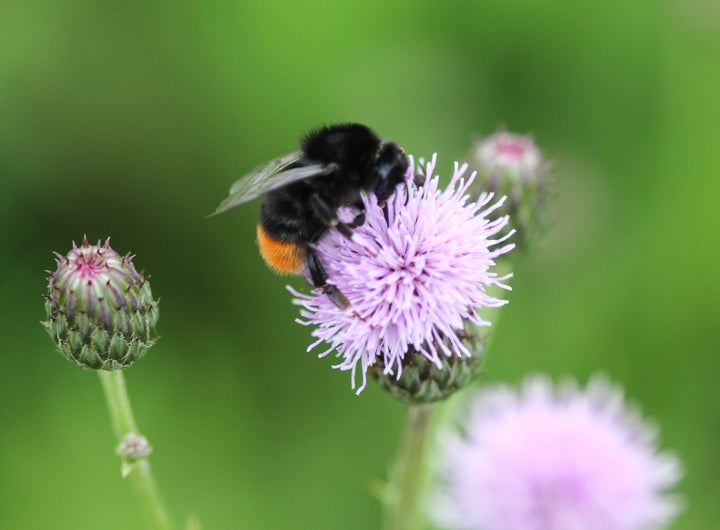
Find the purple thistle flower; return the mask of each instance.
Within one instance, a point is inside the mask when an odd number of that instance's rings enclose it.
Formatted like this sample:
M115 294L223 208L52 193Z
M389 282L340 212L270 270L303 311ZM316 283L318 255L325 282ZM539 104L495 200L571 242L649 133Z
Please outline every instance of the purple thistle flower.
M413 159L408 172L407 188L399 189L383 210L373 196L365 197L366 221L356 231L352 242L334 230L320 241L318 253L327 270L330 280L350 301L351 307L344 311L335 306L326 295L318 294L307 295L291 290L302 307L300 324L318 326L312 333L317 340L309 347L308 352L325 342L328 347L318 356L322 357L333 351L342 359L334 368L351 371L354 389L356 370L360 368L363 378L357 394L365 388L367 370L379 360L385 373L400 378L407 353L422 355L439 368L443 357L459 356L470 357L471 353L463 343L464 327L468 322L478 326L491 325L479 316L477 310L486 307L499 307L507 302L488 295L487 290L491 285L509 289L503 282L511 275L500 277L490 270L495 264L495 259L513 249L513 244L498 245L508 237L494 238L507 222L505 217L491 221L486 217L502 204L502 200L492 203L493 195L484 194L477 202L468 201L467 191L474 177L463 178L467 165L459 166L456 162L451 182L445 190L439 189L439 177L433 176L436 160L435 155L424 169L424 182L420 186L414 184Z
M665 527L679 511L678 501L664 492L681 477L680 464L674 456L656 450L656 430L643 422L638 412L624 407L622 391L601 377L592 378L585 390L579 390L574 382L568 380L554 388L550 380L537 376L526 380L518 393L505 385L483 390L472 403L462 436L453 435L443 446L441 455L443 484L436 496L433 515L442 528L471 530L647 530Z

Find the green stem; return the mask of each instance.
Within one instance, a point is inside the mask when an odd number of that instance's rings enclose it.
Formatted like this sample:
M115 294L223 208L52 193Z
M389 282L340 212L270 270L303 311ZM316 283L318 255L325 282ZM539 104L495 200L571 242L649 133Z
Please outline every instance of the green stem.
M431 420L435 405L407 405L406 420L401 443L397 456L386 498L385 530L414 530L419 529L423 518L419 510L424 490L428 443L431 432Z
M139 433L129 400L122 371L118 370L114 371L96 370L100 378L114 432L119 442L129 433ZM153 476L149 463L146 458L139 458L133 462L130 476L135 488L137 496L154 530L170 530L174 528Z

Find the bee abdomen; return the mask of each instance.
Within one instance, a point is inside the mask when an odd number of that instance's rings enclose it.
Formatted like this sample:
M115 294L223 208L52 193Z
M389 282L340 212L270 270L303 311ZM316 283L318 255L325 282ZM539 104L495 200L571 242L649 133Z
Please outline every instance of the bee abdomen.
M307 256L304 246L290 241L285 241L271 237L266 231L260 223L257 227L257 236L260 253L263 258L269 267L281 274L300 274L305 266Z

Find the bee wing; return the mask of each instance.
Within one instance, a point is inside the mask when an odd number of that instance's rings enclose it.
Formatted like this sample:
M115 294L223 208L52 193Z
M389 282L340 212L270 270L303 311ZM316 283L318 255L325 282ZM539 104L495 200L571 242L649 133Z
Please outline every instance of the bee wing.
M292 166L299 163L302 159L302 152L296 151L279 157L257 167L235 182L230 188L228 197L219 205L213 215L219 214L243 203L248 202L273 190L301 180L329 173L333 167L323 164L316 164L293 167Z

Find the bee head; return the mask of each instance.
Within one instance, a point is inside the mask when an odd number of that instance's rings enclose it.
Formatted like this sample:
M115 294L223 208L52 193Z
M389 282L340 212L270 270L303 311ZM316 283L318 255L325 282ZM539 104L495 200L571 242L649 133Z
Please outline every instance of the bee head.
M402 148L393 142L383 142L378 150L372 170L374 183L373 190L378 200L379 204L384 205L390 196L392 196L398 184L404 182L409 164L407 156Z

